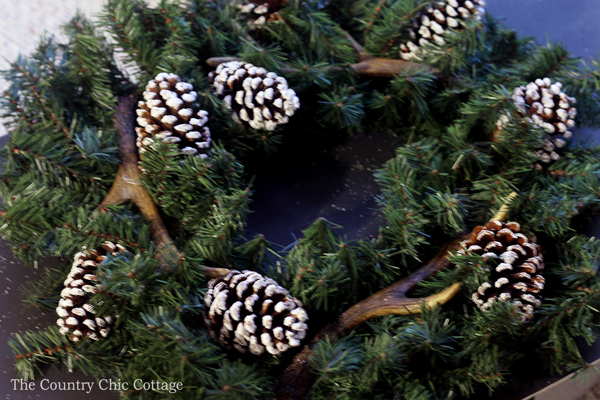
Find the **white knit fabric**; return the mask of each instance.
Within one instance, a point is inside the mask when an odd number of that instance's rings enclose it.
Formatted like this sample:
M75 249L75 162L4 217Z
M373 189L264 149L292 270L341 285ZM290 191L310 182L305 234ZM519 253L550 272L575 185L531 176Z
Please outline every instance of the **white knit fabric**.
M60 34L60 26L69 21L79 8L87 17L93 17L102 11L102 7L105 2L100 0L0 0L0 19L2 27L0 31L0 69L4 70L9 66L6 60L13 61L21 54L26 55L31 53L39 42L39 37L46 32L56 35ZM0 93L7 89L7 82L0 79ZM146 0L149 5L154 6L159 3L159 0ZM0 124L0 137L6 134L5 128Z

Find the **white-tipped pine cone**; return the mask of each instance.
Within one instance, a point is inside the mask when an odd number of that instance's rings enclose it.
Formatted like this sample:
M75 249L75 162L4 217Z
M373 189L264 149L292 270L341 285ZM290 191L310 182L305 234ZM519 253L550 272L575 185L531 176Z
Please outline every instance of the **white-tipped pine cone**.
M213 82L216 89L215 94L222 99L227 107L233 110L234 120L255 129L264 129L272 131L280 124L286 124L300 106L300 102L294 90L288 87L286 79L264 69L245 62L234 61L221 64L217 67L216 71L210 72L209 77Z
M72 268L64 283L65 288L61 291L61 299L56 310L59 317L57 323L62 334L68 336L71 341L76 342L83 340L86 336L95 341L102 337L106 337L110 333L114 318L110 316L98 316L89 300L98 290L96 271L97 267L107 258L107 253L115 256L126 252L125 248L119 244L115 244L109 241L105 241L100 249L89 251L85 250L76 254Z
M491 272L485 268L481 270L488 275L488 279L477 290L472 297L478 308L484 311L490 308L497 301L511 302L515 308L520 314L523 321L531 319L535 308L541 305L542 298L539 294L544 287L545 280L541 273L544 269L543 255L540 246L535 243L534 238L530 238L521 232L520 225L516 222L509 222L491 221L485 226L477 226L468 239L461 242L468 251L481 255L491 267Z
M559 159L559 149L566 145L566 141L572 137L572 132L568 130L575 127L575 118L578 111L571 105L576 103L576 99L562 92L562 85L559 81L554 83L548 78L542 78L523 86L519 87L514 90L512 98L522 114L530 119L533 124L544 129L548 136L544 138L544 143L542 147L534 151L538 161L534 166L535 169L543 169ZM507 121L509 116L502 115L497 123L500 129Z
M306 335L308 317L300 301L290 296L288 291L269 278L265 278L256 272L232 270L226 277L211 280L208 285L208 291L205 297L205 311L204 318L212 337L227 349L234 348L243 353L248 351L259 356L265 352L275 355L285 351L292 347L297 347Z
M239 13L243 20L247 21L248 26L252 29L256 29L259 28L267 23L275 12L278 11L270 7L269 3L260 4L248 3L237 6L239 10Z
M460 30L462 27L460 21L475 19L480 19L486 13L483 8L485 4L484 0L443 0L434 5L427 7L414 21L412 26L408 30L411 39L405 43L400 44L400 57L405 60L412 60L421 50L421 48L432 42L443 44L445 43L443 36L448 29Z
M184 154L205 157L211 142L210 130L205 126L208 120L208 112L201 110L197 100L197 94L191 84L182 82L180 77L174 74L160 73L153 80L149 81L143 94L144 101L138 101L137 122L139 126L135 128L137 135L137 145L139 149L140 155L145 151L145 147L150 146L156 138L166 143L177 143Z

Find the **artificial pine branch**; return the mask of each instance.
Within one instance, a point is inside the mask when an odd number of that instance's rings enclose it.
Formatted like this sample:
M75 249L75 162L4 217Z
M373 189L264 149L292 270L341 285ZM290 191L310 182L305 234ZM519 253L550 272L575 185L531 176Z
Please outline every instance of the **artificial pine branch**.
M433 73L439 72L436 68L432 68L422 64L395 59L374 57L368 54L360 46L361 52L359 54L360 62L348 65L358 76L366 78L390 78L400 74L406 71L423 70ZM235 57L214 57L206 60L207 64L213 68L224 62L237 61L241 61L243 58ZM286 74L295 72L295 68L285 67L281 71ZM358 45L355 41L354 43Z
M354 329L361 324L371 319L392 314L417 314L438 305L445 304L460 291L460 284L456 283L441 292L423 299L413 298L408 297L409 293L415 289L418 285L449 265L448 253L459 248L460 244L464 237L462 236L457 239L443 246L437 254L424 266L414 273L351 307L339 316L337 320L326 327L297 355L289 366L282 373L279 378L280 386L277 393L278 399L303 399L314 378L309 364L306 360L312 356L322 340L328 341L332 338L342 336ZM491 220L504 221L508 216L510 202L516 197L517 193L512 193L497 213Z
M186 259L180 259L175 271L159 270L148 225L131 207L97 207L115 177L117 148L110 113L97 113L118 96L133 89L113 62L113 46L106 46L82 20L67 28L70 41L62 47L47 39L30 60L20 59L6 75L13 84L3 104L12 134L7 169L0 181L4 205L0 228L21 257L74 253L83 244L93 247L110 238L137 252L131 260L112 260L100 278L108 290L98 296L107 311L116 306L123 317L114 336L98 346L83 345L73 351L80 358L92 360L122 379L155 378L153 370L191 385L185 396L225 398L269 397L274 384L269 378L288 360L244 359L243 363L223 361L223 355L207 337L199 319L206 277L196 265L262 270L268 245L261 237L244 244L241 235L249 198L242 167L226 150L247 156L254 147L276 148L276 138L316 130L320 124L350 131L362 126L381 128L402 136L406 143L376 175L383 192L378 199L386 222L377 240L349 242L336 236L322 220L270 272L304 300L312 320L325 321L330 310L341 310L409 274L418 262L460 230L490 218L511 191L521 192L510 212L547 244L550 291L533 324L521 324L507 307L497 306L487 314L476 309L468 298L479 281L473 255L451 258L457 268L441 271L417 294L425 296L461 282L459 297L440 309L413 317L383 317L357 329L351 341L333 341L312 359L321 379L311 394L315 398L447 398L451 392L469 395L479 386L498 387L512 362L538 357L553 371L585 367L573 338L579 336L590 342L596 337L598 301L597 242L576 234L585 218L599 210L598 149L584 144L565 148L565 155L546 171L531 171L531 151L539 145L541 131L517 119L510 92L540 72L562 81L570 95L577 96L580 122L596 125L599 113L597 61L582 67L559 46L540 47L516 35L488 16L451 40L451 52L469 48L469 55L454 53L455 59L435 48L430 60L445 73L429 69L401 70L391 79L373 79L346 66L367 55L357 42L383 46L373 55L395 57L403 20L388 10L431 3L396 1L292 2L262 28L252 29L236 21L230 2L193 0L187 7L165 1L156 9L122 0L110 2L115 8L108 29L144 77L172 67L195 85L202 107L208 111L215 145L210 161L187 158L167 145L147 153L142 165L150 174L141 181ZM297 121L272 135L244 129L233 122L204 77L204 59L228 54L248 56L282 70L303 103ZM60 344L64 337L42 334L45 347L20 349L17 365L32 378L37 354ZM498 117L508 111L510 121L498 139L491 136ZM346 357L336 365L336 356L355 349L360 357ZM80 61L94 74L78 76ZM83 362L75 365L95 374L94 366ZM359 40L349 40L341 26ZM63 360L52 353L47 362ZM238 37L251 33L248 44ZM41 340L33 335L22 344Z
M140 172L138 166L138 159L137 148L135 144L134 121L134 110L137 103L136 96L130 95L119 100L115 118L115 124L118 136L118 140L121 159L121 164L113 185L102 205L109 206L128 201L135 202L142 215L151 223L151 232L157 246L163 253L166 259L179 263L184 257L174 245L172 240L163 223L158 210L152 198L140 183ZM229 269L204 267L204 271L207 277L219 277L227 275Z

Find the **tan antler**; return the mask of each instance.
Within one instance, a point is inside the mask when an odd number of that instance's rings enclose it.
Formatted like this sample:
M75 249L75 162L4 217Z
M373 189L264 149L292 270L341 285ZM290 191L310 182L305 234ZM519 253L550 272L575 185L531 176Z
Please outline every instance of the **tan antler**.
M420 282L431 277L436 273L448 266L447 256L450 251L459 249L461 241L468 236L465 234L442 247L434 257L424 266L409 276L374 294L351 307L339 316L338 320L322 329L309 344L305 345L302 351L296 355L292 361L279 377L279 385L276 397L277 400L303 400L315 377L310 368L310 359L314 352L314 346L319 342L327 337L333 339L342 336L364 322L373 318L393 314L416 314L421 312L423 301L428 309L438 304L444 304L454 297L460 289L460 283L456 283L439 293L425 298L411 298L407 296ZM504 221L508 216L509 204L518 194L513 192L491 220Z
M417 69L417 68L424 69L436 74L439 73L439 69L422 64L401 60L376 57L367 53L363 48L349 33L345 32L345 35L359 55L359 62L349 66L360 76L369 78L376 77L391 78L404 72ZM235 57L213 57L205 61L208 65L215 68L221 63L233 61L239 61L242 59ZM282 72L286 74L295 72L294 68L284 67Z
M120 98L117 107L115 122L118 138L118 144L121 161L115 180L108 194L102 203L103 207L131 201L135 203L144 217L150 224L154 242L161 251L162 256L173 262L177 262L184 259L184 255L180 253L174 244L161 218L157 207L150 195L140 182L140 172L138 168L138 155L134 128L135 118L135 109L137 105L137 99L135 95ZM203 267L205 275L212 278L224 276L229 273L229 269L219 268Z

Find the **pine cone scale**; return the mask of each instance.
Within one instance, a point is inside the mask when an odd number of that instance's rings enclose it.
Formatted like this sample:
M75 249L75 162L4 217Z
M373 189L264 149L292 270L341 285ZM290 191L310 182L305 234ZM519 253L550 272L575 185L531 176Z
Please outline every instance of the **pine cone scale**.
M442 35L449 29L453 29L460 30L462 27L460 21L472 19L480 19L485 12L483 7L486 3L482 0L447 0L445 1L440 1L426 8L413 22L412 27L408 28L408 33L411 39L400 45L400 57L408 61L413 59L421 50L421 48L433 42L440 44L446 43Z
M299 346L300 342L305 336L307 315L299 301L290 297L288 292L271 279L265 278L254 272L248 271L232 271L227 277L214 280L209 283L209 289L205 297L206 313L205 320L213 337L225 348L234 348L241 352L245 352L249 350L254 354L261 354L266 351L272 354L277 354L286 350L291 347Z
M127 251L122 245L106 241L100 249L80 252L75 255L75 259L70 272L64 283L65 287L61 293L61 299L56 310L57 314L60 318L56 321L62 335L69 335L69 340L76 342L88 337L93 340L97 340L101 337L107 337L111 330L112 317L108 316L101 317L97 316L93 306L88 302L98 289L97 279L95 272L98 266L107 258L106 254L118 255Z
M205 125L208 120L208 112L201 110L197 100L197 92L193 91L193 85L182 81L177 75L172 74L160 73L151 81L147 85L143 96L145 100L138 103L137 122L140 127L136 128L138 136L137 144L141 155L145 151L145 147L150 145L154 142L153 135L158 139L166 143L176 143L185 155L197 155L201 157L206 157L207 150L211 142L210 131Z
M223 99L225 105L233 111L233 118L238 122L254 129L264 129L272 131L280 124L285 124L300 106L298 98L293 90L288 87L285 79L263 68L258 68L249 63L233 61L219 65L216 70L209 74L209 79L213 80L216 95Z
M512 98L521 115L528 118L530 122L546 131L542 146L534 150L534 154L538 161L533 166L536 170L541 170L549 166L560 158L561 150L572 136L570 129L576 126L574 119L577 115L577 109L571 105L576 103L576 99L569 96L562 91L563 83L555 82L548 78L542 78L529 83L525 86L521 86L514 89ZM507 114L501 115L497 123L498 128L502 128L509 119Z
M485 226L480 226L474 229L469 238L462 243L468 251L481 255L485 260L492 259L498 259L498 264L490 272L486 279L471 297L481 311L488 310L497 301L511 301L515 308L520 314L523 321L533 318L534 308L541 306L541 298L539 294L544 287L545 280L541 274L543 270L543 258L540 247L522 232L519 224L515 222L509 222L505 224L499 221L492 221Z

